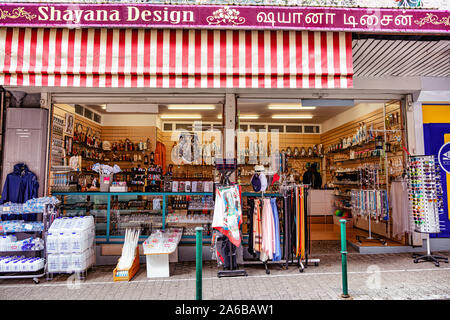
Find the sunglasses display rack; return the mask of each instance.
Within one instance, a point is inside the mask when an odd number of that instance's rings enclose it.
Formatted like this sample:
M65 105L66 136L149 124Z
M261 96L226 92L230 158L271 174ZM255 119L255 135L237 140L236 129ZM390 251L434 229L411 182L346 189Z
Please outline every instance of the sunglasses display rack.
M434 156L410 156L408 163L408 192L411 216L411 221L413 230L420 233L432 234L441 232L439 216L443 211L442 186L440 180L440 168ZM431 255L429 235L427 238L427 255L413 255L415 264L421 261L429 261L434 263L438 267L440 261L448 262L448 258L434 255Z

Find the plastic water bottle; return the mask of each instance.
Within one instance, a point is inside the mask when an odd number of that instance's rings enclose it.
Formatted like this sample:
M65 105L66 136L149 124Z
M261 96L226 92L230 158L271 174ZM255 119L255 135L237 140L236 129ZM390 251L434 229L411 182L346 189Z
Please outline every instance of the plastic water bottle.
M48 253L58 253L59 251L59 238L56 234L50 233L48 233L47 237L46 248Z
M60 271L62 272L66 272L70 271L71 263L71 254L60 254Z
M58 254L49 254L48 257L48 271L52 273L60 272L61 268L60 267L60 255Z
M59 253L70 253L71 249L70 251L71 234L67 232L63 233L61 233L59 234L58 245L58 249Z

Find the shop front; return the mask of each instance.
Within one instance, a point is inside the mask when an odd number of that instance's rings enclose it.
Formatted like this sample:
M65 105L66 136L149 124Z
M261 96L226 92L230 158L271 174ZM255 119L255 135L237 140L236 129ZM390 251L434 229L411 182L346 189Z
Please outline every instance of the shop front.
M59 198L61 214L65 216L94 216L97 259L100 263L117 262L116 256L120 256L127 228L140 229L140 243L158 229L180 228L184 231L175 260L194 259L195 227L202 226L205 256L212 257L209 248L214 239L215 190L221 179L220 164L223 159L233 159L237 165L231 180L241 185L243 253L245 259L250 259L255 237L253 219L254 209L268 199L279 214L281 244L285 243L287 207L284 201L288 184L306 189L304 210L306 251L313 256L315 241L339 241L339 219L346 219L349 241L362 252L368 248L406 248L421 241L409 225L409 209L393 201L403 184L411 147L411 121L417 121L408 108L409 96L421 90L421 84L394 79L354 78L354 72L370 64L369 53L376 48L374 40L362 49L356 45L362 33L398 31L436 33L449 32L442 25L427 23L425 10L412 11L408 17L398 9L379 9L369 16L368 10L353 8L347 11L331 8L236 7L202 6L163 6L148 4L77 4L77 9L61 4L24 4L18 20L11 20L0 29L0 43L6 50L0 58L0 83L7 91L7 103L20 100L15 92L41 95L40 109L48 110L47 155L35 164L44 167L38 181L45 186L39 196L52 195ZM4 162L3 177L10 173L16 158ZM21 119L20 109L7 108L6 123L10 112ZM18 148L23 160L29 158L26 148ZM364 198L375 206L368 208L357 201ZM429 10L440 19L446 15L441 11ZM12 142L5 141L4 158ZM4 7L13 13L15 3ZM371 58L381 60L391 58L384 55ZM298 250L296 254L304 259L304 251Z

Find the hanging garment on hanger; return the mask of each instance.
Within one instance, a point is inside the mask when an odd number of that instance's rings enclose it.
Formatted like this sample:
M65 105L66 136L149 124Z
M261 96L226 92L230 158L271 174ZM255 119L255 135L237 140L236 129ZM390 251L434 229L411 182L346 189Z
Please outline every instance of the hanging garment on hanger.
M305 198L304 187L300 187L300 220L301 222L300 227L301 225L300 236L301 248L300 255L301 259L305 258L306 240L306 236L305 238L306 233L305 214Z
M234 185L233 186L219 187L216 189L215 206L212 227L216 229L229 238L230 241L237 247L239 247L241 242L240 232L240 228L242 221L240 186Z
M6 178L4 185L1 199L1 203L9 202L16 203L23 203L31 199L38 197L38 193L39 185L37 176L29 170L28 166L24 163L19 163L14 166L13 172L9 173Z
M263 199L262 222L262 233L261 252L260 261L266 261L269 259L273 260L274 244L274 223L272 209L270 199L265 198L267 199Z
M256 252L261 252L262 231L261 218L260 205L260 201L261 200L257 199L254 202L253 223L253 250Z
M300 232L301 228L300 209L300 195L298 186L295 190L296 213L296 246L295 244L296 252L296 256L297 258L300 254Z
M284 193L283 202L283 213L284 217L283 219L284 223L283 242L283 246L284 258L287 264L287 262L289 258L290 248L290 238L289 213L290 211L288 207L289 201L289 197L287 193L287 192Z
M399 238L403 236L405 232L410 232L411 230L410 225L409 206L408 191L408 187L407 182L403 181L392 181L390 189L390 202L392 206L392 221L393 225L392 232L394 237Z
M281 259L281 254L280 233L279 218L276 198L272 198L271 200L270 198L272 210L275 230L274 228L274 250L273 261L280 261Z
M253 216L255 208L255 199L248 198L248 208L247 212L248 230L248 252L253 255L255 254L254 248L253 229Z

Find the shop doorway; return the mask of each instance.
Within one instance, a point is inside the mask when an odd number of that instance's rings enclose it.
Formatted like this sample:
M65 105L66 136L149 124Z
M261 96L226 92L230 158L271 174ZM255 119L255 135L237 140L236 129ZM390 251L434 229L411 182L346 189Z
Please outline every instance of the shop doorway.
M265 194L276 197L281 185L277 182L269 185L264 192L255 193L252 179L263 172L271 182L276 171L282 173L280 180L311 184L311 176L318 177L309 193L309 213L311 247L314 252L314 241L340 241L339 219L346 219L348 240L357 248L376 246L401 246L409 244L409 236L406 228L400 232L393 226L409 212L392 212L390 201L392 182L403 180L407 150L405 136L405 124L401 100L362 100L284 99L244 98L238 100L239 125L238 148L239 179L244 190L257 197ZM283 155L280 167L274 166L274 159L269 155L278 150ZM360 205L361 197L374 204L372 209Z

